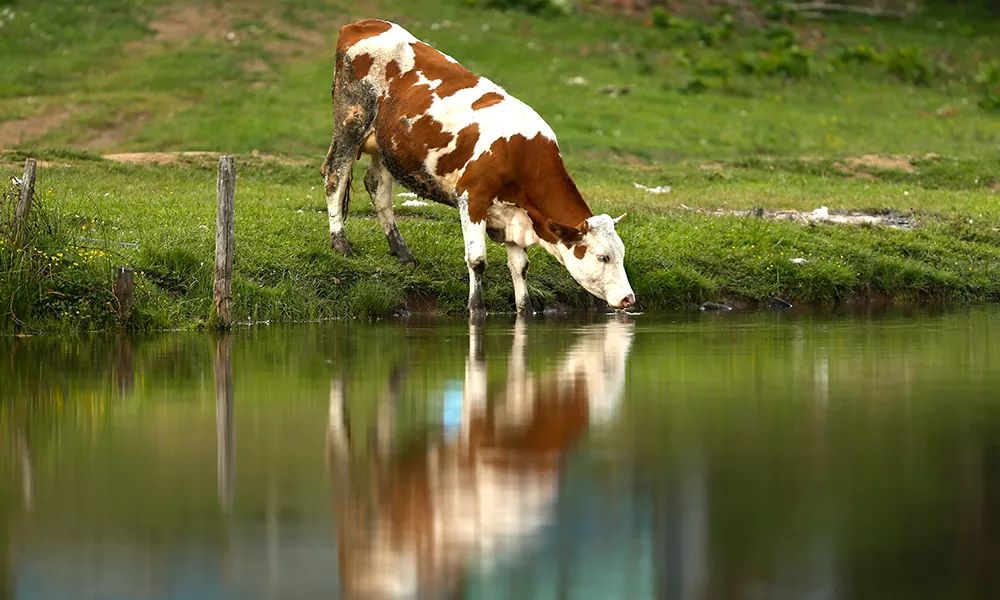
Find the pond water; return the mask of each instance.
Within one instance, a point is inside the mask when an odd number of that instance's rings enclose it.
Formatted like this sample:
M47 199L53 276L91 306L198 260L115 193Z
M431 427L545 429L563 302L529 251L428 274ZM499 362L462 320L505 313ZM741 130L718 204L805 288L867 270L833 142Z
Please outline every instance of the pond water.
M495 317L474 328L462 322L342 323L256 328L223 338L193 332L134 339L0 338L0 598L49 599L382 598L982 598L1000 588L1000 309L974 308L957 312L835 316L780 314L703 314L520 323Z

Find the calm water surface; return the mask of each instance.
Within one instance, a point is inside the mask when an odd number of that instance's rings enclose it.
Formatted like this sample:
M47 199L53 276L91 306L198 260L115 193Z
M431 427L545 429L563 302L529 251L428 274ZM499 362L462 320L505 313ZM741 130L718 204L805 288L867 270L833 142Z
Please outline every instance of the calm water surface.
M696 315L519 324L496 318L475 329L459 322L261 327L219 339L200 333L167 334L147 339L0 338L0 599L406 598L996 598L1000 581L1000 309L972 309L953 313L838 317L782 315Z

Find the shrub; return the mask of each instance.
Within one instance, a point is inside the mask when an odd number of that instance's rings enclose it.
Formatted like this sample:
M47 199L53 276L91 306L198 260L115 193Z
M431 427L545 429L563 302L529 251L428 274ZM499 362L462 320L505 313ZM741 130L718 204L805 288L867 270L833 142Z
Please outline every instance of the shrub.
M686 81L677 88L677 92L684 94L699 94L707 91L709 87L706 81L702 77L694 76Z
M1000 110L1000 61L994 60L980 64L973 81L980 94L979 106L985 109L995 111Z
M832 56L832 61L836 64L842 65L851 64L868 64L880 62L883 60L882 56L870 46L866 44L859 44L852 46L842 46L835 50Z
M785 2L767 2L762 8L762 14L766 20L790 22L795 20L798 16L798 10L793 3Z
M483 0L482 4L487 7L502 10L507 10L520 11L540 15L548 15L553 16L570 14L573 10L574 6L571 0Z
M738 58L738 64L743 71L749 74L771 76L781 76L787 78L807 78L816 72L815 58L812 52L794 45L788 48L777 49L769 52L745 53Z
M734 30L734 20L730 14L724 13L715 24L697 23L695 31L700 42L706 46L715 46L730 39Z
M657 7L652 10L651 19L653 26L659 29L670 30L677 32L694 32L697 28L698 24L691 20L676 16L671 14L661 7Z
M672 16L666 10L661 7L654 7L651 12L651 22L654 27L662 29L665 29L670 27Z
M796 41L795 35L793 31L787 27L783 26L770 26L764 29L764 37L768 40L772 47L779 48L790 48L795 45Z
M916 85L929 85L932 74L932 70L926 58L920 50L914 47L902 47L893 49L886 53L884 59L888 72L902 81Z
M60 320L68 325L84 324L89 328L101 328L113 325L117 321L116 302L111 290L112 271L111 262L104 250L80 246L71 234L66 220L48 212L37 194L27 222L20 235L15 238L11 223L16 195L14 189L7 189L0 201L0 318L0 331L21 330L28 323Z

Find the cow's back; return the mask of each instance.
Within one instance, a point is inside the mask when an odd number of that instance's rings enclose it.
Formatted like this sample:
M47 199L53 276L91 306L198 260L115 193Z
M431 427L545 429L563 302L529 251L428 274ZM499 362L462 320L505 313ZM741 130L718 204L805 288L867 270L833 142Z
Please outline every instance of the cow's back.
M450 57L420 41L400 26L385 21L365 20L343 26L338 43L338 71L344 69L353 84L363 86L377 97L377 112L372 126L376 144L388 169L399 182L422 196L452 205L464 190L461 180L467 169L496 146L518 136L534 141L542 152L558 153L553 131L536 112L488 79L475 74ZM505 186L518 179L520 165L507 161L490 167L491 185L480 194L490 199L503 195Z

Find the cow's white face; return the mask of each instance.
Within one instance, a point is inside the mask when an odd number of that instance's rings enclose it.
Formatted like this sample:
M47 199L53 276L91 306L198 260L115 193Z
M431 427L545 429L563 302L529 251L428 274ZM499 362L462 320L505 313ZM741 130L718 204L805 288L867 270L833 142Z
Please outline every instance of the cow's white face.
M623 216L613 220L609 215L603 214L588 218L580 228L583 233L579 241L572 245L558 244L563 264L578 283L588 291L598 297L603 299L612 307L622 309L632 306L635 302L635 297L627 277L623 263L625 252L624 245L614 226Z

